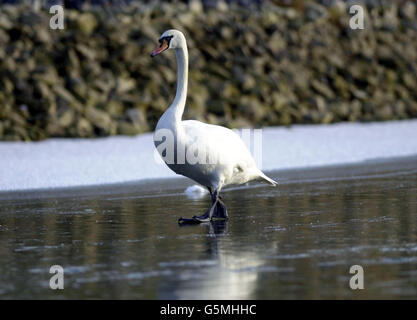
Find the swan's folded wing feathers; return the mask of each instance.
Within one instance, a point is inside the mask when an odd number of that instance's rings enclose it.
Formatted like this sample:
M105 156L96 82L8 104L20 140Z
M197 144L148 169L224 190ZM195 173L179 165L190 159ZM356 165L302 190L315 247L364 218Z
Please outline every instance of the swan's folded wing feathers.
M204 148L208 155L214 157L221 163L229 165L231 169L238 166L242 170L244 171L249 168L256 168L255 162L250 152L238 134L232 130L220 126L207 124L193 120L188 120L182 122L186 135L193 143L197 143L200 147Z

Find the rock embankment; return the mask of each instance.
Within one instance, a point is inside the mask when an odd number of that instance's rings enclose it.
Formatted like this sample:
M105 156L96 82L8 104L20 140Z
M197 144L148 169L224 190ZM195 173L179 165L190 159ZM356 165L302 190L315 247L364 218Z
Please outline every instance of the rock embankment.
M94 7L89 11L65 10L65 30L50 30L49 25L50 14L46 11L35 12L24 6L0 6L0 140L38 140L50 137L88 137L120 134L131 135L152 130L160 116L172 100L175 93L176 67L174 55L170 53L151 59L148 54L155 48L158 37L165 29L176 28L184 31L188 40L190 59L189 89L187 106L184 117L232 127L287 125L298 123L328 123L340 121L374 121L417 117L417 17L415 1L385 1L383 6L370 0L365 8L365 30L352 30L349 26L348 4L337 0L326 6L304 1L302 6L284 7L270 3L255 9L222 6L204 8L196 2L189 5L163 3L131 6L123 12L114 13Z

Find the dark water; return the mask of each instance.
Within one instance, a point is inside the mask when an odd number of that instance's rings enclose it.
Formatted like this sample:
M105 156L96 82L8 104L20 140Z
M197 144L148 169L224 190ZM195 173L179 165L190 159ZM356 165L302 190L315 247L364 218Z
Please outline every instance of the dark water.
M229 190L223 193L231 218L229 222L182 227L177 225L177 217L202 213L209 205L208 197L193 200L185 196L186 180L173 180L118 186L45 192L0 194L0 298L85 298L196 299L200 298L235 299L347 298L352 299L375 298L417 298L417 157L347 166L295 171L277 172L271 176L280 179L281 184L277 189L258 184ZM64 269L64 290L49 289L49 267L60 264ZM364 270L364 290L351 290L349 268L353 265L361 265Z

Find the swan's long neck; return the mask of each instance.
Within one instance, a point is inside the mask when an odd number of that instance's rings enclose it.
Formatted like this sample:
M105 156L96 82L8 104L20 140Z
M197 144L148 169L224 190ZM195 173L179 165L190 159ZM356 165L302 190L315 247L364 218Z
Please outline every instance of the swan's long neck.
M184 47L175 49L176 58L178 67L177 88L176 95L174 100L169 109L171 109L176 123L178 123L181 121L184 110L186 99L187 94L188 78L188 51L186 45Z

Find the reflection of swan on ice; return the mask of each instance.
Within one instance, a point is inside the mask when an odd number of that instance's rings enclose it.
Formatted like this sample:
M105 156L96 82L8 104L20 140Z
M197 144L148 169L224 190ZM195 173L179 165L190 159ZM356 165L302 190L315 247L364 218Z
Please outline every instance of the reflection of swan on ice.
M217 220L200 226L206 231L206 236L203 243L204 255L200 255L198 260L182 261L164 264L165 267L178 268L176 277L170 279L168 283L164 283L168 288L162 291L167 293L160 298L168 299L253 299L259 289L259 279L260 273L266 270L265 262L256 251L242 250L235 250L235 244L228 235L228 221Z

